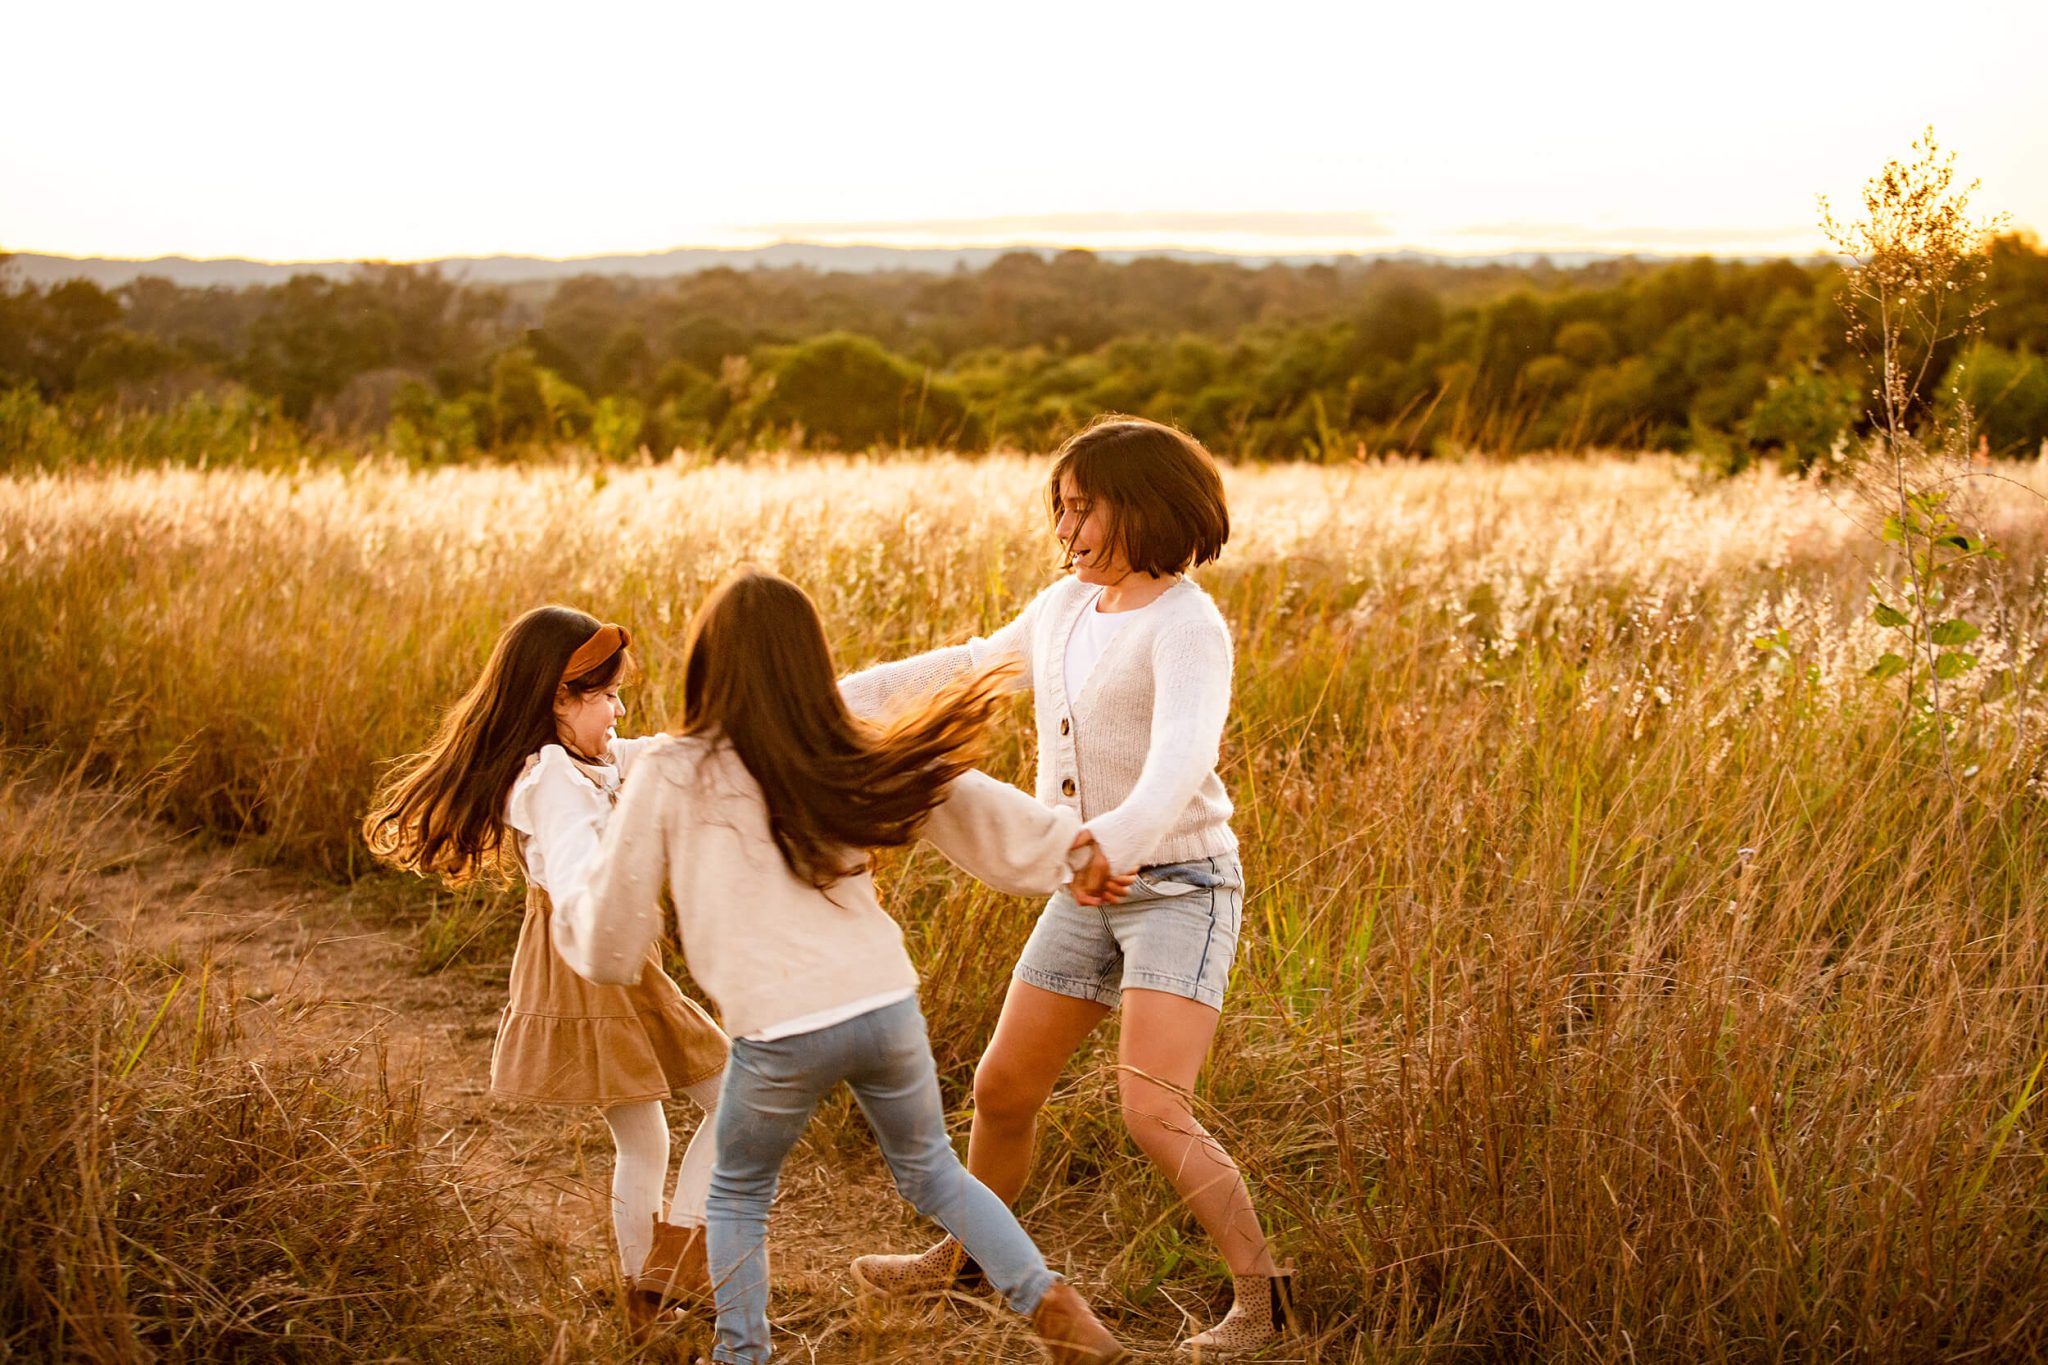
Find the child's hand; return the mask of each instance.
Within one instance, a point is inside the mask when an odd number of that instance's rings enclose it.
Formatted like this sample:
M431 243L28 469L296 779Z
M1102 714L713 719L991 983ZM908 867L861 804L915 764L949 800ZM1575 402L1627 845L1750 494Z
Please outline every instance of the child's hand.
M1074 874L1070 889L1077 902L1082 905L1114 904L1122 899L1135 879L1136 872L1120 875L1114 873L1091 832L1083 828L1071 846L1071 850L1088 849L1091 855L1086 865Z

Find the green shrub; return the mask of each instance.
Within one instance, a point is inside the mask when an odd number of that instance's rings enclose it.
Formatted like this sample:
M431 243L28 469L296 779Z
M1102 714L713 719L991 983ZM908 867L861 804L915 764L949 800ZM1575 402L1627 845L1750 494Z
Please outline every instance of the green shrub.
M1852 381L1827 373L1801 371L1771 379L1738 428L1740 437L1754 450L1775 453L1783 467L1804 472L1823 459L1850 428L1856 415L1857 389Z
M754 407L757 428L801 432L806 442L828 449L853 451L880 448L908 448L959 444L970 435L964 402L954 388L867 338L847 333L831 333L774 353L768 369L774 385Z
M2031 455L2048 439L2048 359L2024 348L2013 350L1983 342L1968 349L1953 362L1940 389L1951 404L1958 396L1969 404L1977 432L1987 439L1993 453Z

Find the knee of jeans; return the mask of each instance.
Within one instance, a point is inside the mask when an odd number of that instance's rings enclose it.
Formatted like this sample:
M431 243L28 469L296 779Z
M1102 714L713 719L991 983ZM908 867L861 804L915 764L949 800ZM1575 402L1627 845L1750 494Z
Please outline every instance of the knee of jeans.
M743 1171L714 1164L707 1193L707 1207L719 1206L737 1212L767 1207L773 1201L779 1182L779 1171L761 1172Z
M898 1192L921 1214L929 1215L950 1203L965 1170L948 1148L892 1167L892 1175Z

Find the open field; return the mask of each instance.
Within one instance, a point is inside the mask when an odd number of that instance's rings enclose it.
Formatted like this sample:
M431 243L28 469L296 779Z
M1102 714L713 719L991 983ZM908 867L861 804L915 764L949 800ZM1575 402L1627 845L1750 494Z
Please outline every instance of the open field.
M1702 483L1676 462L1650 459L1232 469L1232 547L1202 578L1238 632L1237 702L1224 760L1249 874L1245 941L1203 1098L1302 1279L1314 1361L2010 1359L2048 1354L2048 1160L2039 1094L2048 1066L2048 838L2042 834L2048 602L2048 467L2020 463L1974 492L2007 558L1968 588L1979 666L1958 683L1953 784L1925 744L1901 740L1899 686L1863 676L1887 644L1865 594L1883 547L1839 493L1770 476ZM646 644L630 732L671 718L680 627L706 585L741 557L780 569L815 594L848 668L998 625L1054 572L1032 461L927 459L448 469L82 470L0 479L0 737L16 773L0 833L7 1107L27 1117L3 1143L5 1352L92 1358L616 1358L631 1350L602 1306L603 1222L585 1198L553 1198L599 1130L491 1111L476 1098L510 935L502 900L453 896L368 870L353 831L379 762L418 744L517 610L558 599L628 623ZM1025 1222L1134 1339L1160 1347L1226 1302L1217 1265L1118 1130L1109 1049L1097 1043L1055 1099ZM824 1360L1028 1359L1015 1327L969 1311L877 1324L852 1310L830 1268L855 1250L909 1248L919 1235L890 1197L858 1122L835 1108L790 1166L778 1311ZM906 923L950 1100L959 1107L1034 907L966 885L922 852L890 860L884 894ZM1021 709L991 766L1022 781L1029 725ZM313 984L354 1013L291 1008Z

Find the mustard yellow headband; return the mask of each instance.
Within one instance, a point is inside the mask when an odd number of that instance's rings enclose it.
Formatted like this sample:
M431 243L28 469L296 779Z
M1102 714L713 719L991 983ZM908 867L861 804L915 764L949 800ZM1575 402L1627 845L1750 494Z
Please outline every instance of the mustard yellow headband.
M629 646L631 641L630 633L623 627L614 623L608 623L603 625L571 655L562 675L561 682L567 684L592 672L608 661L619 651Z

